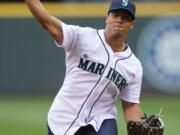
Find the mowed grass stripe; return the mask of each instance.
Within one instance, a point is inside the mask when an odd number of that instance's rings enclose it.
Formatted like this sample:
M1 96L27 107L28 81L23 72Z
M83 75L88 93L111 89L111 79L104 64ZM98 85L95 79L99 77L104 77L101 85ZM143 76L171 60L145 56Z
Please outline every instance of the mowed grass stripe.
M42 135L47 134L46 123L47 125L47 113L52 102L53 98L54 97L14 97L0 97L0 134L5 135L12 135L10 134L17 135ZM161 97L155 96L142 96L141 102L141 106L144 111L148 115L154 113L158 113L161 107L163 107L163 113L162 111L163 118L165 122L165 134L163 135L179 135L179 130L178 130L180 118L179 116L180 112L180 99L179 97L159 96ZM126 126L124 122L122 112L120 108L121 105L118 101L116 104L119 113L118 118L119 135L126 135Z

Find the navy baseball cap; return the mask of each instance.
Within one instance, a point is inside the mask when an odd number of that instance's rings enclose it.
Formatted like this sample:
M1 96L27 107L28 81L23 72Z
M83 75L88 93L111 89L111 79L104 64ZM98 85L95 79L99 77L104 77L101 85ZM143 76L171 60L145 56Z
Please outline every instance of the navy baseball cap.
M112 1L109 8L108 13L109 15L109 13L114 11L118 11L122 10L127 12L131 16L133 20L135 19L136 7L134 3L130 0L112 0Z

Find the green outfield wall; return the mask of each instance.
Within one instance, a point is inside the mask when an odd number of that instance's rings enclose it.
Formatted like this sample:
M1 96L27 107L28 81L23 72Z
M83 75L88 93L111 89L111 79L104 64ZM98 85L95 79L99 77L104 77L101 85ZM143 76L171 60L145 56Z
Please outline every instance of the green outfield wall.
M0 6L0 94L55 94L61 87L65 73L65 66L64 62L65 54L63 49L56 46L52 38L48 34L32 17L25 4L23 3L2 3ZM180 38L173 38L180 35L180 3L137 3L137 16L135 29L129 32L129 36L126 41L138 58L142 59L143 64L142 64L145 69L145 75L143 78L143 92L152 92L173 93L180 94L180 73L178 69L180 69L180 55L178 55L180 47ZM59 17L61 16L61 20L68 24L71 24L83 26L89 26L98 29L104 28L105 24L105 18L108 5L107 3L87 3L83 4L71 3L67 4L53 3L45 3L45 6L52 15ZM148 49L149 47L143 45L145 44L149 45L152 44L153 48ZM166 60L166 52L168 59L168 63L162 61ZM169 44L173 44L174 47L169 47ZM171 86L173 90L170 90L168 86ZM171 61L175 61L173 65ZM159 31L158 28L162 28ZM167 53L169 49L170 53ZM152 57L154 59L148 59ZM161 75L157 75L158 72Z

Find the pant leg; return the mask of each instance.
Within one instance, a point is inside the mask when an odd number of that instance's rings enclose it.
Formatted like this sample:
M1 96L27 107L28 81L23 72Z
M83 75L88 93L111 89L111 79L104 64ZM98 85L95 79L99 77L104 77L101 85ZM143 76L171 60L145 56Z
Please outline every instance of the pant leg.
M108 120L104 120L99 130L97 135L118 135L118 133L117 124L115 119L106 119Z
M49 127L48 125L48 135L54 135Z
M97 135L97 133L94 129L93 126L89 125L82 127L73 135ZM49 127L48 125L48 135L54 135Z
M98 133L94 130L93 126L89 125L85 126L86 127L82 127L73 135L118 135L117 124L115 119L106 119L108 120L104 120L98 132ZM49 127L48 128L48 135L54 135Z
M97 132L95 131L93 126L92 125L89 125L82 127L73 135L97 135Z

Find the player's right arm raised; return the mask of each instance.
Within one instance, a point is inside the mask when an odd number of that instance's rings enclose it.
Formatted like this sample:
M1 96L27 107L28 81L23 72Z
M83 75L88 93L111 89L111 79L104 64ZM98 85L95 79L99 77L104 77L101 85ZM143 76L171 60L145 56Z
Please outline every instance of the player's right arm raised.
M54 39L55 41L56 39L56 42L61 44L63 41L63 33L61 24L60 19L59 21L56 17L50 16L50 15L44 7L42 3L38 0L25 0L30 10L34 16L38 21L48 32Z

